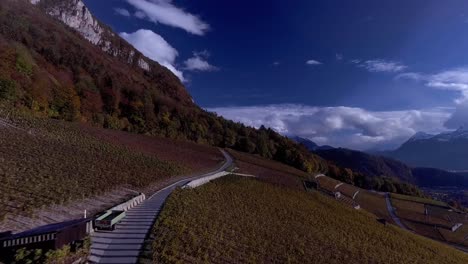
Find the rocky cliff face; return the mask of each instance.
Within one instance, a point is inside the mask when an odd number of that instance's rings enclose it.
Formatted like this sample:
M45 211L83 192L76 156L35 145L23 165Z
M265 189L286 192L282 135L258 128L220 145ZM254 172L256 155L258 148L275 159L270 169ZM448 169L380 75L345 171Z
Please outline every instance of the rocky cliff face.
M151 70L151 63L154 63L146 58L139 52L130 45L114 34L111 29L97 20L81 0L30 0L31 3L43 9L46 13L62 22L77 31L85 38L93 44L99 47L105 52L115 57L118 57L127 63L137 66L147 71Z

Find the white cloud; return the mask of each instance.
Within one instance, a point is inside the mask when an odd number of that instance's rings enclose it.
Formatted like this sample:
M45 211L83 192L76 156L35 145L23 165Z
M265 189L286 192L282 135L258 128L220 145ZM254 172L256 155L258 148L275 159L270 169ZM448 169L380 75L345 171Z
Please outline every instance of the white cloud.
M418 110L386 111L369 111L361 108L345 107L313 107L309 106L285 104L280 105L238 107L222 107L207 109L225 117L251 126L257 127L264 125L284 134L291 134L309 138L321 144L326 144L364 150L371 148L384 148L395 147L419 131L423 131L431 133L437 133L445 130L444 123L451 116L452 109L439 108Z
M281 63L278 61L274 61L273 64L273 66L279 66Z
M343 55L339 53L336 53L335 56L336 60L341 61L339 60L343 60Z
M182 81L185 81L184 77L182 72L176 68L175 63L176 58L178 55L178 51L169 44L164 38L150 30L142 29L132 33L127 33L123 32L119 35L126 40L146 56L152 60L156 61L170 70Z
M428 77L425 75L420 73L412 72L405 72L407 73L402 73L397 75L395 78L396 80L407 79L411 80L420 81L424 80Z
M192 57L188 59L184 62L185 66L185 69L192 71L217 71L219 68L210 64L207 60L205 59L211 55L206 51L203 51L201 52L194 52L193 57Z
M454 101L456 105L455 111L445 123L444 125L448 128L455 129L461 126L468 127L468 67L462 67L460 68L456 68L443 71L433 74L424 74L411 72L398 75L395 79L408 79L420 82L424 82L425 85L431 88L442 90L453 91L457 92L458 94Z
M146 15L144 12L140 11L137 11L134 13L135 17L136 17L140 19L145 19Z
M437 89L444 90L455 91L459 93L459 97L455 99L456 104L460 104L468 101L468 67L462 67L443 71L438 73L432 74L424 74L412 72L405 73L397 75L395 79L408 79L416 81L420 81L424 82L426 86Z
M409 67L399 62L382 60L383 59L376 59L374 60L369 60L361 62L357 60L353 60L352 62L356 64L358 64L358 66L366 69L370 72L388 72L393 73L400 72L408 68Z
M307 59L306 64L311 65L321 65L322 63L316 60L310 59L312 60L308 60Z
M350 61L351 63L358 64L362 61L358 59L354 59Z
M457 129L461 126L465 127L463 128L468 128L468 103L466 102L465 102L458 105L457 106L455 111L445 123L444 122L445 127L452 129Z
M170 26L182 29L190 33L197 35L203 35L211 28L208 24L200 19L198 16L191 14L180 8L173 5L171 0L127 0L128 3L138 10L136 16L140 18L145 18L155 23L159 23Z
M439 89L448 90L459 92L460 96L456 101L456 103L465 103L468 99L468 68L456 68L458 69L449 70L438 73L428 77L427 80L427 86Z
M114 8L114 11L118 14L126 17L130 17L131 15L129 11L123 8Z

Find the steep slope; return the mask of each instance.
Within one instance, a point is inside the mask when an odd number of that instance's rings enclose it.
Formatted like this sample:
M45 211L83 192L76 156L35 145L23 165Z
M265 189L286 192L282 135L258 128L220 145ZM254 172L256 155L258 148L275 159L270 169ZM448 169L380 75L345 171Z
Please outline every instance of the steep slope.
M384 157L371 155L363 152L340 148L339 149L323 150L319 150L314 152L323 158L334 162L339 166L352 169L353 170L364 174L371 177L380 176L384 176L398 178L410 182L415 182L410 167L401 162Z
M229 263L425 263L466 263L468 259L467 255L440 243L416 235L391 225L385 227L369 214L352 209L318 193L312 194L271 185L254 179L232 178L227 177L208 184L195 190L178 190L169 198L153 231L153 263L200 262Z
M468 186L468 177L460 174L434 168L423 168L419 167L413 168L402 162L389 158L383 156L375 155L353 150L338 148L340 149L322 150L318 150L314 152L323 158L336 164L341 167L350 169L355 172L359 172L368 177L378 177L380 176L396 178L421 187L451 187L455 186L462 187Z
M80 0L48 0L34 1L35 5L25 0L5 0L0 3L0 100L9 104L6 108L23 110L37 116L92 123L96 126L179 139L187 140L259 154L264 157L272 158L306 171L326 171L328 165L320 158L307 152L305 148L269 129L255 129L227 120L205 111L193 103L192 99L180 81L167 69L147 59L107 27L95 19ZM137 61L142 58L150 65L149 70L141 68Z
M107 26L97 20L81 0L31 0L31 3L42 9L51 16L59 20L79 33L86 39L110 55L118 58L122 61L127 63L133 66L137 66L144 70L149 71L155 68L160 68L157 63L148 59L138 51L120 38Z
M461 128L455 131L433 135L424 134L419 133L400 146L399 148L393 151L382 153L385 155L405 162L413 166L422 167L431 167L449 170L468 170L468 129Z
M293 136L295 137L291 137L291 139L301 144L302 144L307 147L307 149L311 151L315 151L319 146L314 142L308 139L297 136Z
M93 127L83 124L47 119L25 118L17 117L15 113L3 111L0 102L0 208L0 233L6 231L22 231L45 224L74 219L81 217L85 208L89 216L120 203L123 199L135 196L135 191L151 194L160 188L188 175L208 171L218 166L224 158L217 148L190 142L182 142L154 136L136 135L132 133ZM10 122L10 118L14 119L16 123Z
M309 151L324 150L334 149L334 147L328 145L324 145L320 146L314 142L306 138L301 137L297 136L295 136L291 138L291 139L305 146Z

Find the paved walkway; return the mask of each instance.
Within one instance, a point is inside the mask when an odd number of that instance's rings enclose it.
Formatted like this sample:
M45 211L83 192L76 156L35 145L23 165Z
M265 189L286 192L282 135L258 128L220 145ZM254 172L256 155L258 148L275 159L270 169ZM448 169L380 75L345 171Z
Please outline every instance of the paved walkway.
M151 230L162 208L165 201L172 191L178 187L182 186L194 179L211 175L226 170L232 163L232 159L224 150L222 152L226 160L223 166L215 171L206 174L188 178L172 184L157 192L141 204L127 211L126 216L116 227L115 231L102 231L94 232L91 237L91 253L89 258L89 262L94 263L123 263L128 264L133 263L137 263L138 257L143 246L145 238Z
M385 194L387 209L390 215L393 220L400 228L410 231L400 220L400 219L395 213L394 207L392 206L390 198L390 194L388 193Z

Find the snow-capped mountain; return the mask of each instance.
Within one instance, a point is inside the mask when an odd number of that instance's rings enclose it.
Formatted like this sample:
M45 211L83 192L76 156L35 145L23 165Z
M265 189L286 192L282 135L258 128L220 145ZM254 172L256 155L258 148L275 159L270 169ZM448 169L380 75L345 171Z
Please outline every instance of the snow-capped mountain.
M435 136L435 135L430 134L423 132L418 132L410 138L407 142L411 142L419 140L424 140L429 139Z
M420 132L417 133L397 149L396 150L384 153L384 155L401 160L413 166L426 167L432 167L450 170L464 170L468 169L468 129L464 127L461 127L454 131L441 133L436 135L431 135L426 133Z
M446 142L458 139L468 139L468 129L467 129L462 126L457 130L453 132L450 132L442 133L433 137L432 138L439 141L446 141Z

